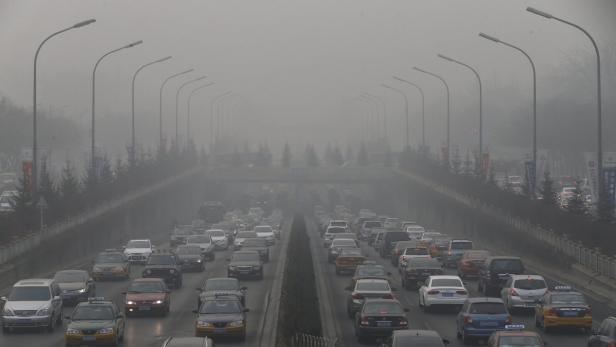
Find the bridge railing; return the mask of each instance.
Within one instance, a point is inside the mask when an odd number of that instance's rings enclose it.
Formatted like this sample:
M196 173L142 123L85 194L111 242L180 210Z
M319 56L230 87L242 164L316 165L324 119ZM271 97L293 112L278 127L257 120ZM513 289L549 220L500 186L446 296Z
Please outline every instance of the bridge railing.
M291 347L338 347L338 338L333 338L303 334L297 334L292 338L292 342Z

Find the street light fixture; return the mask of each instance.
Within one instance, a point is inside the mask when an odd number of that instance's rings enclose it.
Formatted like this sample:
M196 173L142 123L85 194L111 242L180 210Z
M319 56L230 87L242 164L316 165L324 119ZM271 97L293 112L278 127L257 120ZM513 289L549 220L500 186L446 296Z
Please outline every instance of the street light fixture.
M482 83L481 78L479 74L476 69L467 64L450 57L440 54L436 55L440 58L448 61L465 67L472 71L476 77L478 82L479 90L479 150L478 165L482 165L480 164L483 163L483 100ZM478 166L477 169L481 170L483 166Z
M382 98L376 96L365 92L365 93L361 94L364 95L372 100L374 100L376 103L381 105L382 109L383 129L383 136L386 142L387 138L387 132L388 134L387 127L387 120L386 105Z
M216 141L214 130L214 129L215 107L218 101L223 98L233 93L232 91L228 91L226 92L221 94L212 99L211 105L210 126L210 141L212 142L211 147L213 148L209 149L213 152Z
M190 137L190 125L191 105L191 100L194 94L199 91L207 87L211 86L215 84L216 83L213 82L206 84L196 88L192 90L188 97L187 102L187 146L189 145Z
M417 67L413 67L414 70L418 71L423 73L434 77L440 80L443 84L445 86L447 102L446 130L446 151L444 161L449 169L450 162L449 157L450 159L450 90L448 85L444 78L434 73Z
M352 99L363 103L367 103L369 107L366 113L365 120L365 128L362 135L362 139L365 141L366 140L370 137L369 131L370 127L370 120L372 112L372 106L374 105L371 100L370 100L363 96L358 96Z
M386 84L382 83L381 86L388 89L392 90L398 93L404 98L405 104L405 115L406 119L405 128L405 147L404 151L409 150L410 145L409 132L409 120L408 103L408 99L405 93L401 90L397 88L390 86Z
M533 130L532 159L533 167L529 178L531 187L529 187L529 193L531 197L535 197L536 183L537 159L537 87L536 70L534 62L528 53L519 47L507 42L501 40L497 38L483 33L479 33L479 36L488 40L505 45L523 54L528 60L532 68L533 90Z
M96 85L95 83L96 77L96 73L98 66L104 58L112 54L122 50L127 49L134 47L143 43L143 41L139 40L118 48L110 51L101 56L97 61L94 66L92 74L92 94L91 127L91 161L92 177L96 176L95 175L96 162L95 151L95 89Z
M136 137L135 134L135 84L136 78L139 72L145 68L152 65L166 61L172 58L172 56L168 56L163 58L150 62L140 66L136 71L133 76L132 83L132 89L131 96L132 100L131 115L131 143L130 164L133 165L135 164Z
M72 26L55 32L45 38L39 45L35 53L33 67L33 131L32 164L32 187L33 193L36 193L38 189L38 159L37 136L38 138L37 115L37 63L39 54L44 44L53 37L70 30L79 28L96 22L96 19L90 19L77 23Z
M564 19L557 17L545 12L531 7L527 7L528 12L541 16L548 19L552 19L573 27L583 32L591 42L594 48L596 55L597 89L597 165L598 171L597 184L598 196L600 204L604 202L604 198L606 193L603 172L603 154L602 131L602 93L601 70L601 65L600 54L597 43L587 30L576 24Z
M176 97L175 118L175 141L178 151L179 149L179 129L178 125L179 121L179 96L182 89L190 84L204 79L208 77L204 75L204 76L199 77L188 81L180 85L176 92Z
M373 99L365 93L364 93L360 95L362 99L371 105L371 107L374 107L372 117L373 115L374 123L375 127L374 136L375 141L377 141L379 137L379 113L380 115L379 108L379 103Z
M163 93L164 87L166 84L168 82L172 79L189 73L194 71L193 67L190 69L186 70L172 75L167 77L163 82L161 85L159 93L159 149L162 150L163 148L163 126L162 107Z
M393 78L399 81L415 87L420 93L422 102L421 104L422 106L422 147L420 151L422 153L426 150L425 131L425 95L423 89L418 85L414 83L404 79L397 76L393 76Z

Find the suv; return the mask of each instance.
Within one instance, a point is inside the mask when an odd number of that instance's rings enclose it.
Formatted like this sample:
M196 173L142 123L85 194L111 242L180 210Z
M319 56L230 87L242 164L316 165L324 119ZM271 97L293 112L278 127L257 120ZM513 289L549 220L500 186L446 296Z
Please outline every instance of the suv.
M385 231L382 241L379 246L379 252L380 256L384 258L390 256L391 256L391 252L397 242L402 241L408 241L409 239L408 233L405 231Z
M227 271L227 277L233 277L237 278L242 277L255 277L259 279L263 279L263 264L260 256L257 251L234 251L230 260L229 258L229 263Z
M50 279L28 279L17 282L13 287L8 297L1 297L4 304L2 315L2 329L5 333L9 332L12 328L21 327L45 327L49 332L53 331L54 327L62 324L62 307L63 305L60 288L54 280Z
M377 228L383 228L383 223L380 221L370 220L368 220L363 222L359 231L359 234L362 239L368 239L370 236L372 229Z
M511 275L515 275L524 274L525 268L520 258L511 256L496 256L492 257L488 257L479 267L479 274L478 291L488 295L493 292L498 293Z
M124 247L124 253L128 259L130 263L140 263L144 264L147 263L149 257L152 252L154 247L149 239L144 239L142 240L130 240Z
M142 277L147 278L162 278L167 285L173 285L174 288L181 288L182 284L182 275L181 266L176 255L168 253L161 253L157 254L152 254L149 259L143 271Z

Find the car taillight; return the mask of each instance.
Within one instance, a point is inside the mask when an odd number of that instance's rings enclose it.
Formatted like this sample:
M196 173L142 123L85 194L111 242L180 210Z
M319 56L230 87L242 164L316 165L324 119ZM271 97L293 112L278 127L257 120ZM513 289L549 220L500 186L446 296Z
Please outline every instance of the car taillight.
M468 293L467 291L463 290L459 290L455 292L457 293L455 294L462 295L467 295Z
M394 299L394 298L393 294L386 294L381 297L384 299Z
M511 324L512 322L512 317L510 316L508 316L505 321L505 324Z
M464 324L467 325L472 324L473 321L471 317L472 316L466 315L464 317Z
M359 300L364 299L363 295L362 295L358 293L353 293L352 296L353 299L355 299Z
M509 295L514 296L519 296L518 292L515 289L511 288L510 287L509 294Z
M550 309L547 311L547 315L553 316L557 315L556 310L554 309Z
M360 325L364 325L365 326L369 325L369 321L368 320L365 316L361 316L360 321Z
M429 295L435 295L440 293L440 291L436 290L431 290L426 293Z

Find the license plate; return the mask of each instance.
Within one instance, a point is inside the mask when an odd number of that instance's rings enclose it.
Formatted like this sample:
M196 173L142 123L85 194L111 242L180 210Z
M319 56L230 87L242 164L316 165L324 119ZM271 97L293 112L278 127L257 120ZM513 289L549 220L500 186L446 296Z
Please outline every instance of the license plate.
M482 321L481 323L480 321L480 326L485 327L493 327L498 325L498 322L486 321Z
M563 311L563 316L570 317L574 317L578 315L579 314L575 311L565 311L564 313Z
M138 307L139 311L147 311L151 310L151 307L147 306L140 306Z
M94 341L96 340L96 336L83 336L82 339L84 341L89 341L87 342Z
M376 324L377 322L377 327L389 327L391 326L391 322L389 321L377 321Z
M221 333L225 333L225 328L215 328L214 331L214 333L220 334Z
M441 294L443 295L441 296L446 297L453 297L453 293L449 293L445 292Z

